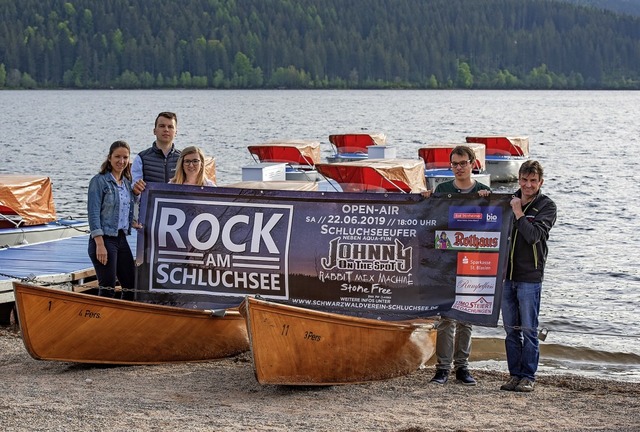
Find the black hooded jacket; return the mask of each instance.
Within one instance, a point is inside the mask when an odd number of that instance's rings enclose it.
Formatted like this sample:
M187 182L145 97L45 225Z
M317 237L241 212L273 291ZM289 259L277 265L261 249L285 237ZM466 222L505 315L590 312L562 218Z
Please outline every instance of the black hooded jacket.
M543 281L545 264L547 259L548 249L547 243L550 231L556 221L557 215L557 206L549 197L539 192L534 199L523 207L524 216L514 222L512 228L511 244L506 279L512 281L537 283ZM522 193L519 189L515 195L520 198Z

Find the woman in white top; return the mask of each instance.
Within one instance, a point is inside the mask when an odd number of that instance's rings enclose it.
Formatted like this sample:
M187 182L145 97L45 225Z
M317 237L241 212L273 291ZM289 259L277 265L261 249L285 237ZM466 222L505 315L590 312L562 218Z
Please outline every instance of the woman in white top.
M200 148L195 146L190 146L183 149L177 163L177 165L174 177L170 181L170 183L203 186L215 186L214 182L209 179L205 176L205 159L204 154Z

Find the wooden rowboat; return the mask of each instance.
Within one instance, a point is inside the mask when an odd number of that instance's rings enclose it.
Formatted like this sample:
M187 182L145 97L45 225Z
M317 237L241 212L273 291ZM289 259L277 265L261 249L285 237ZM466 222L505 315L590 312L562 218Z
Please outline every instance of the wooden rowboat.
M216 316L210 311L186 309L114 299L14 282L15 301L24 344L30 355L35 359L87 363L114 364L149 364L204 361L235 355L250 349L244 320L238 311L226 311L223 316Z
M393 322L368 319L323 312L269 302L248 296L240 307L240 311L246 319L256 377L260 384L297 385L333 385L381 380L406 375L413 372L426 363L435 352L436 332L433 322L424 320L408 322Z

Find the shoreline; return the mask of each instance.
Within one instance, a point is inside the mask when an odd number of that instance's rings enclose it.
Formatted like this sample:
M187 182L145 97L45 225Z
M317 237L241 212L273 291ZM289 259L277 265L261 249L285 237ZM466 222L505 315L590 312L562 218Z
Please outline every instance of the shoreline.
M508 378L505 372L471 369L479 385L470 387L456 383L454 377L444 386L429 383L435 369L430 366L403 377L384 381L337 386L301 387L261 385L255 379L249 353L211 362L134 366L90 365L33 360L25 350L19 331L0 326L0 372L4 386L0 396L0 423L5 431L41 430L100 429L105 431L138 430L292 431L333 431L337 430L418 432L442 430L609 430L613 431L640 430L640 384L580 377L572 375L545 375L539 376L534 393L502 392L498 387Z

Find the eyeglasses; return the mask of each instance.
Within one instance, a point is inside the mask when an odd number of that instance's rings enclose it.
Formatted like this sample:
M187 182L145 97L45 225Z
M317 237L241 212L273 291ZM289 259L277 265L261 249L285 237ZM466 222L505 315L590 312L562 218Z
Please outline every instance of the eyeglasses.
M186 165L192 165L196 166L196 165L200 164L201 160L200 159L186 160L187 159L183 160L183 164Z
M461 168L466 168L470 161L466 160L468 161L455 162L451 162L451 167L454 168L460 167Z

